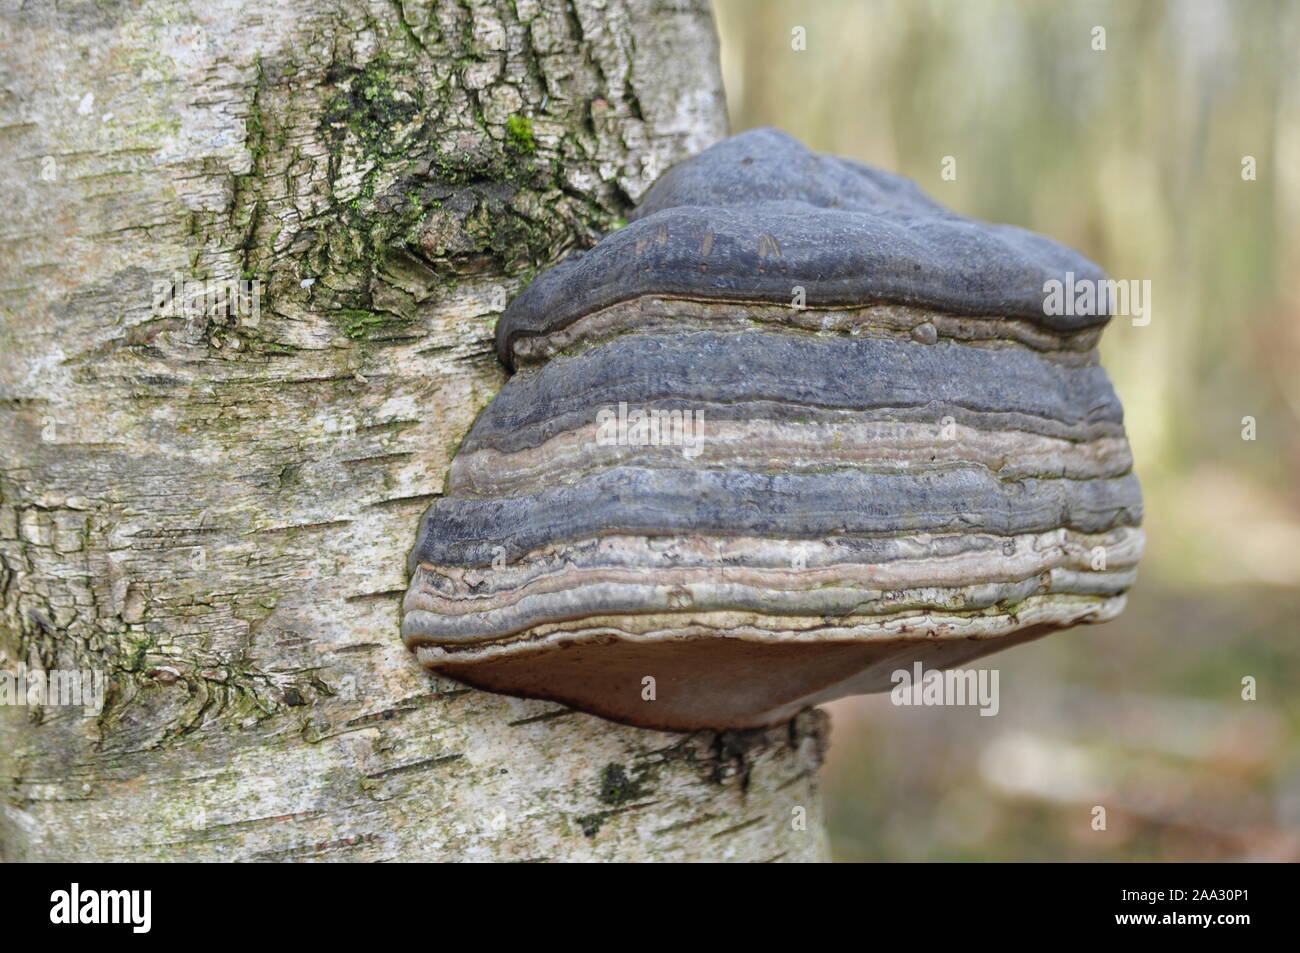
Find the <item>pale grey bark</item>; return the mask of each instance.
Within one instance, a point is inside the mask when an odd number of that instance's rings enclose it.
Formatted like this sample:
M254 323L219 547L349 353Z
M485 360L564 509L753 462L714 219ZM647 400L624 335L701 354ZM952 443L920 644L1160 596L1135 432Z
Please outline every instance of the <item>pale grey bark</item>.
M69 707L0 706L0 851L6 859L815 859L826 855L815 776L826 734L820 714L754 734L678 736L626 728L540 702L494 696L428 678L398 640L399 605L417 518L442 485L451 451L506 376L492 352L493 320L531 271L608 229L664 168L725 133L714 30L706 0L375 0L24 3L0 2L0 170L4 202L0 228L0 669L97 669L108 675L107 705L97 716ZM260 316L160 314L152 290L175 274L195 280L261 280Z

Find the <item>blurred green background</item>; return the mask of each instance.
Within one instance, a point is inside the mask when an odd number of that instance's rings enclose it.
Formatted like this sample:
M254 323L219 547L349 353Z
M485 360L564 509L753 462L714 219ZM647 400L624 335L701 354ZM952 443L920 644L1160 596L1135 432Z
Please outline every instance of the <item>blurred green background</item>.
M1120 393L1146 499L1148 550L1125 615L1112 624L1070 630L978 663L1000 668L1001 712L982 718L975 709L899 708L880 695L834 703L831 753L824 777L834 853L840 860L1299 860L1300 839L1300 480L1300 2L1192 0L1059 3L1030 0L715 0L733 133L764 124L783 128L815 149L850 156L910 176L937 199L965 215L1023 226L1080 249L1116 278L1152 281L1151 324L1114 319L1103 340L1102 355ZM1244 676L1257 679L1258 701L1241 699ZM1106 807L1107 830L1092 830L1096 805ZM1245 416L1256 420L1257 440L1241 439ZM940 176L945 156L956 159L955 181ZM803 27L807 49L793 50L794 28ZM1242 179L1246 156L1254 158L1256 179Z

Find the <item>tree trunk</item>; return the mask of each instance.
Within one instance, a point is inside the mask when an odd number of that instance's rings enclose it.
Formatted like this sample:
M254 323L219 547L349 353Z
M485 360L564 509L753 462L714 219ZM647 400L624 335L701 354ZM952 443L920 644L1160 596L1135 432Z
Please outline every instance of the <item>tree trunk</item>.
M769 732L684 736L630 729L544 703L490 695L426 676L397 635L406 559L421 513L440 490L455 445L505 378L491 345L495 317L534 271L611 228L663 169L723 135L725 121L708 0L227 0L36 4L0 2L0 160L3 176L0 408L0 670L31 675L90 669L107 677L102 711L22 697L0 708L0 851L7 860L821 859L826 852L816 785L826 721L816 712ZM220 301L217 284L243 280L248 298Z

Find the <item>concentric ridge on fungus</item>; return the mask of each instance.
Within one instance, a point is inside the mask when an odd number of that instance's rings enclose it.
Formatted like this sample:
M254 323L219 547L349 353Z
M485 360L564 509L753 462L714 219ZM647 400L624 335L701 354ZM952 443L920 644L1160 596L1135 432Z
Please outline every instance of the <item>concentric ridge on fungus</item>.
M497 326L501 360L520 369L478 418L452 463L445 494L425 514L411 558L402 634L424 665L481 688L555 700L627 723L678 730L758 726L789 718L803 707L852 693L887 690L897 669L952 666L1076 623L1106 621L1120 612L1142 550L1141 500L1117 400L1094 350L1106 316L1045 316L1042 290L1049 279L1102 280L1096 265L1050 240L1016 228L970 221L938 206L907 180L846 160L814 154L781 132L765 128L734 137L673 168L651 189L629 225L539 276L509 307ZM807 307L791 306L798 285Z

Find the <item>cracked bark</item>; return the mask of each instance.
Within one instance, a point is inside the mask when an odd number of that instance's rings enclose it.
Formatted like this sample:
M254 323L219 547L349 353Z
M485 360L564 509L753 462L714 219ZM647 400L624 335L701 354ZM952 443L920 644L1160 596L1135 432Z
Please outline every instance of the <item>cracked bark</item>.
M0 1L0 152L6 212L0 227L0 448L0 669L96 669L108 674L107 706L97 715L66 707L0 706L0 855L9 860L298 859L815 859L826 855L815 779L826 730L819 713L766 733L682 736L629 729L540 702L493 696L427 677L397 637L405 561L421 511L440 490L453 448L504 379L490 336L497 313L534 271L610 228L662 170L725 132L713 27L705 0L446 0L82 3L37 6ZM259 280L260 312L169 313L155 306L156 282Z

